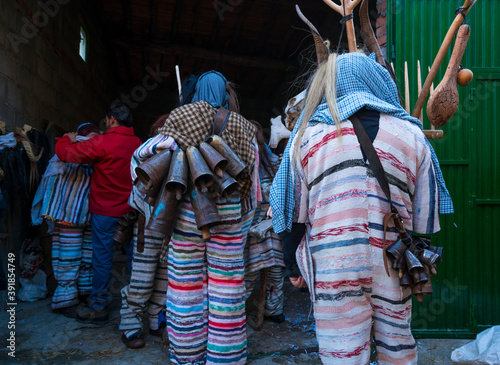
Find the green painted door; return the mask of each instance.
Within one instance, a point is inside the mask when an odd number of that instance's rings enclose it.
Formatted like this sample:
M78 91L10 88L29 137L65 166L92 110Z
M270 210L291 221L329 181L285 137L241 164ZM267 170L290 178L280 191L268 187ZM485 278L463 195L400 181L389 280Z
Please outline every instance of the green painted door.
M471 30L471 37L462 64L474 72L474 80L466 87L459 87L460 104L457 112L443 129L445 138L431 141L439 158L445 179L455 204L455 215L441 216L442 231L433 238L435 244L444 246L444 262L438 265L438 277L433 277L434 291L433 296L426 296L423 303L414 302L412 323L415 335L425 337L467 337L490 326L500 324L500 246L497 242L496 228L500 228L500 125L500 39L499 34L500 4L499 0L478 0L467 17ZM423 81L455 16L455 9L463 4L463 0L388 0L388 57L394 64L401 92L404 96L404 63L408 61L411 108L415 105L417 97L417 60L420 60ZM436 86L444 74L452 50L453 44L442 65L435 81ZM424 128L430 129L424 106Z

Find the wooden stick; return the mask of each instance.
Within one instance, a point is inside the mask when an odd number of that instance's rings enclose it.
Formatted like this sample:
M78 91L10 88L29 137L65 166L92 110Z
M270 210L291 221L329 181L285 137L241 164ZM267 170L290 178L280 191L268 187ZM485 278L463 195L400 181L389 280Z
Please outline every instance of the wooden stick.
M178 65L175 66L175 68L177 81L178 87L179 97L181 104L182 102L182 88L180 74L180 70Z
M419 95L422 89L422 82L421 71L420 60L417 60L417 70L418 72L417 79L418 93ZM423 121L423 114L424 113L420 112L419 118L422 123Z
M466 49L471 30L469 25L463 23L460 27L457 33L453 51L443 78L436 87L432 97L428 98L426 110L429 121L436 127L441 127L449 121L458 109L459 103L459 93L457 87L457 76L459 69L461 60Z
M360 0L340 0L340 5L336 4L331 0L323 0L326 4L344 17L353 13L354 8L362 1ZM348 40L349 52L356 52L357 48L354 27L353 19L348 19L345 24Z
M405 63L405 73L404 77L405 81L405 108L408 113L410 112L410 97L409 82L408 65L406 60Z
M432 81L430 89L430 95L428 96L432 96L432 95L434 91L434 84ZM435 130L435 126L431 123L431 130ZM430 71L430 66L429 68L429 73ZM422 112L421 115L423 114Z
M445 37L445 38L432 65L431 70L426 79L422 90L418 97L418 99L411 116L418 118L422 110L425 100L427 97L430 90L430 86L437 74L439 68L446 54L457 31L464 20L471 7L475 4L475 0L466 0L462 8L468 8L461 14L457 14Z

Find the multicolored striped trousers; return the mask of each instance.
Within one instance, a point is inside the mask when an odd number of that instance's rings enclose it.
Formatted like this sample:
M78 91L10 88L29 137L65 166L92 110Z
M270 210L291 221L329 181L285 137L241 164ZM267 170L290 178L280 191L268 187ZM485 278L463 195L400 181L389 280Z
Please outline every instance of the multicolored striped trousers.
M212 236L208 242L203 241L201 231L197 229L195 218L191 204L186 200L181 203L179 217L169 246L168 265L169 278L167 296L167 327L170 345L170 359L173 364L242 364L246 363L247 352L243 250L244 246L241 219L241 204L239 198L232 197L226 200L217 200L219 213L225 223L211 229Z
M120 311L121 321L119 328L128 338L136 336L141 334L143 329L142 316L147 310L149 315L149 328L153 330L158 329L158 316L161 310L165 308L168 280L167 265L162 263L159 259L163 240L163 236L157 232L145 229L144 234L144 248L143 252L137 252L137 235L138 223L136 222L134 226L134 232L131 244L133 245L133 260L130 284L121 289L122 301L122 306Z
M356 365L369 363L371 341L374 336L379 364L417 364L416 344L410 329L411 315L411 290L400 288L397 272L391 269L391 277L387 276L383 264L382 249L368 244L358 244L344 247L335 247L328 249L311 245L311 250L315 266L315 286L316 300L314 304L314 313L316 321L316 329L321 359L324 364L349 364Z
M79 304L78 295L86 295L90 294L92 286L92 247L91 226L81 227L74 227L57 224L55 224L52 239L52 263L54 275L57 282L57 287L53 295L52 304L53 309L68 307Z

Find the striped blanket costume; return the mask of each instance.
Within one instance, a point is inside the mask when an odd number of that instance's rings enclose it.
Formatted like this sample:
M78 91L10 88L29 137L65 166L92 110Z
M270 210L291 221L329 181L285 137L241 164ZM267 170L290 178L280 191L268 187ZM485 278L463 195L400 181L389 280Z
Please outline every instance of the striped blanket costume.
M90 295L92 284L92 259L91 214L89 210L89 195L92 170L91 166L68 163L62 163L55 155L51 160L37 191L32 208L32 219L34 224L41 224L42 217L55 222L52 240L52 263L54 276L58 284L53 296L52 305L53 309L68 307L79 303L78 295Z
M80 165L66 162L63 174L54 175L48 178L45 187L45 191L41 213L42 217L63 225L80 226L90 225L91 219L91 214L89 210L89 197L92 168L87 165Z
M166 299L166 318L170 349L170 361L174 364L245 364L247 353L243 248L244 248L241 200L238 196L217 200L219 214L225 223L211 229L212 237L208 242L203 241L201 231L197 229L193 209L186 195L179 208L179 215L174 232L169 243L168 262L168 285ZM179 147L172 137L160 134L146 142L137 149L132 158L131 169L132 179L136 178L134 169L141 162L163 149L175 149ZM147 223L152 213L139 199L137 190L134 186L129 203L130 205L145 214Z
M411 312L411 290L401 288L397 274L393 269L389 278L385 272L383 260L383 216L390 211L388 201L363 156L351 121L342 122L342 138L338 138L336 125L321 123L308 126L301 141L299 153L301 163L296 162L294 168L298 188L295 195L299 221L307 223L307 232L297 252L299 267L311 290L321 360L326 364L369 364L371 336L375 339L380 364L417 364L416 344L410 330ZM422 233L433 233L439 230L438 211L438 189L431 161L431 153L423 134L417 126L381 113L378 133L373 143L388 178L393 203L398 209L407 230ZM387 236L387 246L399 237L391 222Z
M122 300L120 329L127 338L140 336L143 331L142 315L147 311L149 316L149 328L153 330L158 329L158 316L161 310L165 309L167 285L168 281L167 265L160 261L160 257L163 240L162 234L144 228L144 252L137 252L137 233L138 225L136 221L131 243L134 248L134 252L130 284L121 289ZM140 146L134 153L131 160L131 179L136 180L135 168L155 154L158 146L162 149L175 149L176 145L173 139L163 135L158 135ZM134 185L129 199L128 204L146 217L146 228L154 208L145 202L145 198Z
M131 244L133 245L134 251L130 284L121 289L122 301L122 306L120 311L121 321L119 328L128 338L135 337L141 335L143 328L142 317L147 309L149 316L149 328L153 330L158 329L158 316L161 310L165 308L167 285L167 266L159 260L163 239L162 235L150 230L145 229L144 234L144 248L143 252L137 252L137 235L138 223L136 222L134 226L134 231Z
M279 236L271 229L266 235L263 240L259 240L255 237L250 235L247 236L244 254L245 264L245 273L246 299L250 297L260 272L263 268L268 268L267 288L266 292L265 315L268 316L283 314L283 267L285 266L283 260L283 247ZM268 194L262 194L262 202L258 203L251 225L256 225L267 218L267 212L269 208ZM262 190L265 190L269 187L272 182L272 177L263 167L259 167ZM276 164L279 157L269 152L272 162Z

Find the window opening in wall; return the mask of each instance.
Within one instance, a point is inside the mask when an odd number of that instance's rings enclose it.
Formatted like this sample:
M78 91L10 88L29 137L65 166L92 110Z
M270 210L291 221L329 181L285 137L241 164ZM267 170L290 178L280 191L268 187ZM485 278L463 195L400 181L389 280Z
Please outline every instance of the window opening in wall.
M86 58L87 54L86 55L87 43L87 36L85 31L83 27L80 27L80 44L79 53L81 58L86 62Z

